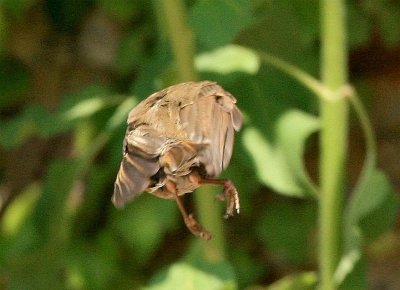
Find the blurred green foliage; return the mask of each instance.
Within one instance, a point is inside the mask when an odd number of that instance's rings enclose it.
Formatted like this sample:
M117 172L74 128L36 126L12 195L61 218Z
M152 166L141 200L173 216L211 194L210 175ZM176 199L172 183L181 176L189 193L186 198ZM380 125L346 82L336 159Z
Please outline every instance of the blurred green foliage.
M163 12L156 1L98 0L85 1L5 0L0 3L0 155L0 207L5 209L0 215L0 289L140 289L263 289L314 289L317 275L308 271L316 268L316 203L317 187L307 174L302 160L311 136L319 130L319 120L316 116L317 100L301 84L279 71L262 63L251 49L263 50L285 59L316 76L319 68L318 1L290 0L279 1L209 0L186 1L188 20L196 39L195 65L202 79L214 79L235 96L245 116L245 124L237 139L230 167L223 175L232 179L240 190L242 214L224 223L226 234L227 260L222 262L211 262L197 253L203 242L195 240L185 228L173 201L163 200L145 194L118 212L110 202L114 180L121 158L121 147L127 113L134 104L156 90L176 82L176 69L163 26ZM376 172L363 193L347 207L345 226L345 250L350 250L344 260L351 269L343 268L343 278L348 288L365 283L365 260L351 254L360 255L365 243L371 242L393 226L398 205L388 180L382 172ZM17 27L30 19L36 10L43 14L43 23L50 32L38 49L45 51L63 37L71 41L66 52L85 65L63 74L62 84L67 87L58 91L56 107L47 101L54 96L33 97L38 85L36 64L43 62L49 67L54 60L34 54L28 60L12 50L12 43L21 31ZM349 46L353 48L366 46L377 28L387 46L400 45L399 5L394 1L349 1ZM83 25L91 14L102 14L119 30L118 44L111 68L99 68L79 59L78 46ZM100 75L107 71L106 81L98 81L101 77L79 86L67 86L68 81L89 67L94 75ZM45 148L36 159L31 156L32 140L38 140ZM24 175L26 167L33 167L34 174ZM254 286L277 281L269 286ZM271 190L282 195L271 194Z

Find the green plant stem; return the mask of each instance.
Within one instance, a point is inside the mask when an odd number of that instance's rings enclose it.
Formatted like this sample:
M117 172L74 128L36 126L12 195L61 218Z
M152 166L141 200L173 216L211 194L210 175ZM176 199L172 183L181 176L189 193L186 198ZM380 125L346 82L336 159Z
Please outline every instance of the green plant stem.
M197 74L194 68L194 39L193 34L187 24L184 2L181 0L166 0L161 2L166 27L166 31L171 43L172 50L176 61L180 79L180 81L194 81L198 79ZM202 243L203 258L211 262L216 262L224 260L225 256L225 245L223 233L222 215L219 207L214 198L216 192L208 187L201 187L194 193L199 219L202 225L213 234L213 240Z
M161 1L165 19L166 30L169 37L174 56L177 64L178 71L181 81L193 81L197 80L197 75L194 68L194 40L193 33L187 25L184 2L180 0L164 0Z
M341 249L341 224L344 176L347 147L348 121L348 103L345 97L337 100L328 100L324 99L320 101L320 112L322 125L320 143L320 184L321 192L319 210L319 241L320 249L319 256L320 278L320 289L327 290L337 289L333 277L339 260ZM347 83L347 53L345 39L346 32L345 27L345 2L341 0L320 0L321 18L321 70L322 80L326 87L334 91L338 90Z
M328 100L333 100L341 97L341 95L335 93L331 90L325 86L320 81L301 69L275 56L269 54L265 52L259 51L258 54L260 58L264 63L269 64L278 69L286 73L291 76L298 81L316 95L320 98L324 98Z
M353 194L358 192L363 189L361 188L366 185L367 181L370 177L376 167L377 147L375 133L373 127L369 118L366 110L361 101L359 96L353 88L350 88L350 90L348 93L350 102L356 113L360 121L361 128L363 129L364 136L366 144L366 157L364 162L363 167L356 185L353 190Z

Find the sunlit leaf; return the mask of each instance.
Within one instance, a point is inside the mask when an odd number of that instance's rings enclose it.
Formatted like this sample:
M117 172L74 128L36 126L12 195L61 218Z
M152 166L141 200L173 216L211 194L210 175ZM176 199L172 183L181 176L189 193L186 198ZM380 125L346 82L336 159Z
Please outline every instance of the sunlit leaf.
M368 270L368 262L365 256L361 256L355 263L352 267L352 272L347 275L345 279L340 285L340 290L363 290L367 289L372 285L369 285L367 276Z
M303 273L290 275L285 277L269 286L264 289L266 290L313 290L317 284L317 276L315 272L305 272Z
M234 282L221 280L220 278L208 272L205 272L188 264L184 263L176 263L171 266L166 272L158 275L149 287L145 287L144 289L149 290L173 290L177 289L194 290L201 290L205 289L210 290L232 290L236 289Z
M277 124L275 145L268 141L257 129L251 127L244 130L243 137L244 145L252 158L257 170L257 174L262 182L282 194L296 196L303 196L307 194L314 193L315 189L308 177L303 164L303 156L306 139L319 128L319 123L317 118L298 111L289 111L280 117Z
M221 48L216 49L216 50L198 55L195 60L195 64L196 68L200 71L217 72L215 73L225 74L237 72L242 72L250 74L255 74L258 70L260 65L260 61L256 53L249 49L236 45L228 45Z
M63 116L66 121L71 121L80 118L88 117L101 110L105 108L120 102L122 101L122 98L116 97L98 97L94 96L93 98L84 99L65 112L64 112Z
M262 182L277 191L284 194L301 196L302 190L296 181L295 177L290 172L285 161L282 158L282 154L268 141L264 137L255 127L251 128L246 128L243 134L243 139L244 145L251 157L256 168L257 175Z

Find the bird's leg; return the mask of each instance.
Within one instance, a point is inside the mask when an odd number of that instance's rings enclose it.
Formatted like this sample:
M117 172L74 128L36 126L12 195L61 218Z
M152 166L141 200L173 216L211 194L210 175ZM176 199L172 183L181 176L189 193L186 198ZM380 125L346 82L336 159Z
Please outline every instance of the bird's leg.
M205 229L197 222L193 216L193 214L187 214L186 209L185 209L182 201L176 192L176 185L171 181L167 181L165 185L170 192L174 193L174 197L180 211L183 217L185 224L190 231L196 236L200 237L202 239L206 240L210 240L212 237L211 233L209 232Z
M233 215L234 209L239 215L240 209L240 205L238 192L232 181L225 179L202 178L196 173L192 173L190 177L193 182L197 182L199 184L210 184L221 185L224 187L224 191L216 196L217 199L222 201L227 200L227 208L224 217L226 219Z

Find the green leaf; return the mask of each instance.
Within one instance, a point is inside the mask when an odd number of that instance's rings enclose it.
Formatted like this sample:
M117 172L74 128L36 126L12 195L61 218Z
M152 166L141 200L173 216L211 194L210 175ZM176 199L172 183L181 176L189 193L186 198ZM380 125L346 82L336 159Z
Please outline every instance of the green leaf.
M137 79L133 84L131 90L133 94L142 98L146 97L152 93L156 90L163 88L160 85L160 75L166 70L166 66L171 63L171 56L170 47L166 40L160 40L157 45L155 51L154 55L148 58L144 59L143 68L139 73Z
M145 287L144 289L149 290L173 290L177 289L194 290L201 290L205 289L210 290L232 290L237 289L232 281L225 281L218 277L210 273L201 270L186 263L176 263L171 266L164 272L159 274L151 284L149 287Z
M212 1L206 0L196 1L189 14L189 22L195 33L201 45L207 49L212 49L226 44L232 42L236 34L252 22L251 1L243 0L216 0Z
M347 11L348 15L348 37L349 47L352 49L360 48L364 45L367 45L368 40L369 41L372 28L372 24L367 15L363 14L361 10L357 6L357 4L353 2L349 2Z
M133 72L136 67L141 65L144 58L146 57L144 53L145 52L144 34L146 32L138 31L134 31L128 33L124 36L119 45L119 48L117 53L116 64L118 72L123 75L127 75Z
M250 74L256 74L258 71L260 65L260 61L258 55L250 49L236 45L227 45L217 49L210 52L204 53L197 56L195 60L195 65L198 71L213 72L223 74L227 74L237 72L242 72Z
M341 284L339 289L342 290L362 290L369 289L368 284L367 280L368 274L368 264L365 256L362 256L355 264L352 270L352 272L347 275L345 279L342 284Z
M318 37L318 27L315 19L311 19L310 15L318 15L318 1L314 0L309 0L302 3L293 4L293 0L283 0L270 3L264 0L262 7L258 8L259 19L244 29L238 36L235 42L241 45L270 53L284 59L296 64L301 64L306 55L310 53L313 46ZM229 28L230 26L220 25Z
M162 241L164 234L176 225L178 214L174 200L165 200L146 194L139 197L133 202L129 204L123 210L114 210L114 218L113 227L126 245L133 250L137 262L144 263L150 258Z
M8 24L4 16L4 9L1 5L0 7L0 57L3 55L7 39L8 33L9 30L7 29L8 25ZM1 107L1 103L0 105Z
M69 160L53 160L48 169L44 180L43 191L34 210L32 218L36 228L45 241L52 239L60 238L62 234L69 230L66 219L67 199L73 187L78 168L76 162Z
M352 270L360 258L365 234L362 232L361 223L372 214L378 210L381 210L381 213L387 215L388 219L383 219L381 224L374 224L374 227L383 228L388 228L394 224L395 218L395 214L391 213L396 212L399 207L398 201L393 199L393 191L389 181L385 174L380 171L375 169L366 181L365 185L355 192L352 197L346 210L344 236L344 252L335 274L336 283L341 283ZM364 229L369 227L364 222ZM387 203L388 199L392 202ZM375 219L370 222L375 222Z
M392 1L394 2L387 1L383 7L381 12L380 19L380 24L381 31L385 45L390 47L394 47L400 43L400 26L398 21L400 17L400 6L398 2Z
M140 10L140 2L138 1L124 0L99 0L97 1L99 5L99 6L110 14L114 16L118 19L122 21L128 21L134 16L139 14Z
M71 191L75 175L76 167L74 163L66 160L58 160L51 163L45 178L41 194L32 213L25 220L23 225L15 236L13 241L5 251L7 275L10 278L9 289L63 289L63 282L59 274L65 270L65 245L70 229L69 220L67 219L66 210L68 205L67 200L68 195Z
M40 132L46 132L52 131L51 128L57 127L57 122L53 118L49 112L43 107L38 105L33 104L29 106L19 115L12 119L7 121L2 124L2 131L0 137L0 144L6 147L11 147L19 145L23 143L26 139L35 134L40 134Z
M308 263L311 257L312 249L310 243L313 231L315 230L316 210L315 204L308 201L290 201L286 200L269 204L265 209L260 221L257 226L257 231L261 240L270 253L279 260L283 260L291 264L300 265Z
M305 272L303 273L290 275L285 277L281 279L269 286L264 289L266 290L313 290L317 284L317 276L315 272Z
M5 59L0 59L0 101L0 107L2 108L7 106L14 105L19 102L23 101L24 94L26 94L29 88L30 84L30 74L27 68L19 62L7 58L3 58ZM1 28L5 28L5 23L1 23L1 6L0 9L0 55L1 53L1 43L4 32L1 32Z
M243 136L244 145L252 158L257 170L257 174L260 179L265 185L269 186L281 194L295 196L303 196L311 193L315 193L316 189L310 180L303 165L303 156L306 139L319 128L319 122L317 118L299 111L291 110L282 115L278 121L276 128L276 142L273 144L265 139L262 135L256 128L252 127L245 129Z
M36 0L3 0L1 3L4 7L6 9L15 17L22 18L27 10L37 2Z
M71 289L115 289L112 280L117 275L118 265L117 258L118 256L117 245L111 236L112 232L106 231L108 232L101 232L95 239L88 241L80 240L75 242L73 247L66 252L68 255L68 268L66 271L66 279L71 286L75 286L76 287Z
M303 160L303 156L307 139L311 134L319 130L320 126L319 119L313 116L300 111L291 110L284 114L279 120L277 126L277 147L282 148L283 150L283 154L289 166L292 173L296 178L297 182L298 182L311 193L317 194L317 190L310 179L306 171Z
M93 96L92 98L84 99L77 103L73 107L66 111L62 114L61 118L64 118L66 122L69 122L81 118L87 118L101 110L102 110L110 106L121 102L122 99L118 97L101 97Z
M20 230L23 223L27 218L32 211L33 208L38 199L40 191L40 187L38 183L32 183L22 192L18 195L16 199L12 202L5 212L1 220L0 226L1 232L9 236L13 236Z

